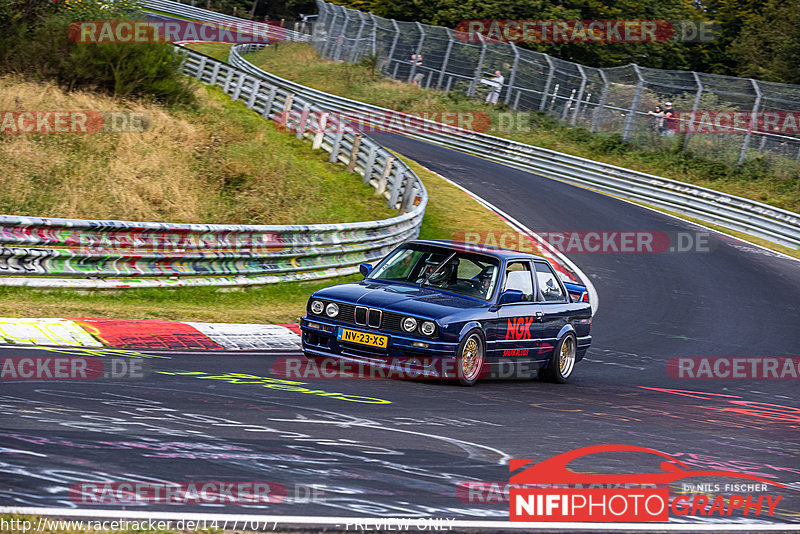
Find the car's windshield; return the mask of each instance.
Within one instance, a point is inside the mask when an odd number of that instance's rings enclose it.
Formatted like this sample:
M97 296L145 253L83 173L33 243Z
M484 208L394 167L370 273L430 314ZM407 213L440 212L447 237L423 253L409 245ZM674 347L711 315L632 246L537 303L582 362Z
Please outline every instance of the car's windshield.
M485 300L490 298L496 285L499 271L499 260L493 257L424 244L412 244L397 249L389 256L370 274L369 278L415 284L425 287L431 287Z

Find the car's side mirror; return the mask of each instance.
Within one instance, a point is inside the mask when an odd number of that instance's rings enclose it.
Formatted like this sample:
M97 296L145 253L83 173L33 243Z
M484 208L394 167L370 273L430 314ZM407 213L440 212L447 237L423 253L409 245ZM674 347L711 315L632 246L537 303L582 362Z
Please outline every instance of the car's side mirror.
M506 289L500 296L498 303L500 305L518 302L522 302L524 299L524 294L522 291L513 289Z
M373 269L372 265L368 263L361 263L359 266L359 270L360 274L366 278Z

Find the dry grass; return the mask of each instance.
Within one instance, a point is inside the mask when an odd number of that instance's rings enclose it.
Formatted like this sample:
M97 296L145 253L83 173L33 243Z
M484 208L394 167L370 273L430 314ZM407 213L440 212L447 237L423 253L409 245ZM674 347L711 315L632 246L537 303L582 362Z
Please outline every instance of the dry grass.
M277 130L274 125L216 90L197 86L199 110L168 111L155 106L121 102L91 93L66 93L55 86L34 84L6 76L0 79L0 110L133 110L150 114L151 127L142 133L106 134L76 134L0 135L0 213L49 217L234 224L303 224L376 220L396 215L373 197L373 190L337 165L330 164L322 153L312 153L308 144Z

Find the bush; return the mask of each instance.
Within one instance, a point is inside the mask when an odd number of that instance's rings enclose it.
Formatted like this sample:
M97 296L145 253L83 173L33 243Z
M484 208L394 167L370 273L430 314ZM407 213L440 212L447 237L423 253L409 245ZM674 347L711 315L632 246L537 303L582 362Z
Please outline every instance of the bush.
M173 105L192 104L194 99L186 81L179 71L180 59L170 43L108 43L104 44L76 43L69 39L68 30L72 22L84 20L133 20L135 16L135 4L121 0L109 4L96 0L61 0L44 4L40 2L30 5L22 1L0 0L0 27L5 30L0 36L0 71L17 73L34 80L51 80L69 90L84 89L97 91L123 98L138 98Z

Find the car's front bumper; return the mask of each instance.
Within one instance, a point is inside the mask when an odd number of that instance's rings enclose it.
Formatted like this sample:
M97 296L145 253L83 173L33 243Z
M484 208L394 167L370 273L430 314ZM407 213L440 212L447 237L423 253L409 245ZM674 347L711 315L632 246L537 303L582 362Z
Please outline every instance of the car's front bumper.
M398 332L367 328L360 325L345 324L316 317L301 317L300 326L302 337L302 349L307 355L321 357L330 357L365 363L379 367L392 368L413 369L421 375L434 375L441 376L443 367L439 364L441 360L455 361L458 343L444 342L418 336L405 335ZM386 349L342 341L338 339L339 328L387 336L388 340Z

